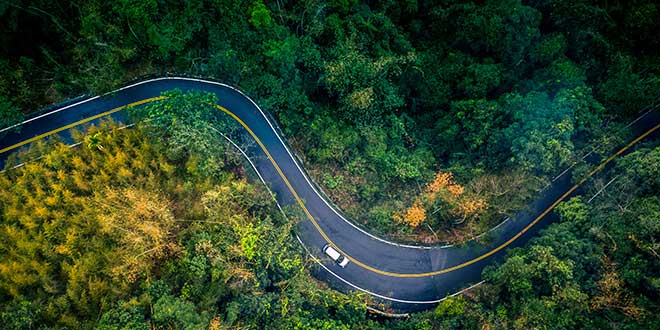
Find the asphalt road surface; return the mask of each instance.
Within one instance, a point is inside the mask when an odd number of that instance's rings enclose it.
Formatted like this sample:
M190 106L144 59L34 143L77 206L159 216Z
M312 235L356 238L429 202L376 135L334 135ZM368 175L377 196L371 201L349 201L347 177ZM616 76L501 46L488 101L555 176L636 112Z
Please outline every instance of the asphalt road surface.
M243 93L227 85L206 80L176 77L164 77L133 84L104 96L72 101L67 105L36 115L22 123L20 133L10 133L0 141L0 166L4 166L5 161L10 154L36 140L57 134L66 142L72 142L67 129L112 116L120 120L125 119L124 106L150 103L163 92L171 89L208 91L217 94L219 102L218 109L227 113L239 122L256 143L245 152L264 181L275 194L279 205L295 204L301 207L307 219L299 224L297 234L305 249L320 264L314 274L340 291L360 290L386 302L396 310L407 311L426 309L446 297L480 282L483 268L501 258L509 248L522 246L556 218L552 210L559 202L579 192L580 184L575 185L570 182L571 170L565 171L554 180L526 210L507 220L487 233L485 239L469 241L459 246L415 246L395 244L371 235L350 222L319 193L319 188L311 181L277 129L276 123ZM636 138L613 152L613 156L604 160L589 158L594 164L600 164L592 174L607 167L613 159L629 151L636 142L658 136L660 119L656 111L649 111L630 124ZM323 254L321 249L328 242L351 260L345 268L339 267Z

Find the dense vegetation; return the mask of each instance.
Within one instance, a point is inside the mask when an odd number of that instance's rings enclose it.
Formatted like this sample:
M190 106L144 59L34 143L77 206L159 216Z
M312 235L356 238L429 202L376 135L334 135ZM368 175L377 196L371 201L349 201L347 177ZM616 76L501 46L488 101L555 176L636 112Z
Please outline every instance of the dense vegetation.
M460 240L479 233L520 209L553 176L597 145L596 153L606 153L629 136L623 125L660 97L660 6L653 1L519 0L491 1L247 1L84 1L8 0L0 3L0 127L10 126L28 111L83 93L103 93L144 74L178 73L213 77L241 88L274 115L315 180L346 213L371 231L397 239L421 241ZM620 160L614 170L588 182L593 193L615 177L611 186L596 199L574 198L557 209L563 221L550 227L527 248L515 250L504 263L483 273L488 283L464 297L446 300L433 312L418 314L407 320L383 323L366 320L364 300L331 292L310 281L304 256L289 235L295 216L283 217L261 186L246 182L244 170L213 129L232 129L193 99L211 100L209 95L176 95L168 113L158 104L144 112L160 129L117 130L108 124L76 136L85 142L75 152L61 145L34 145L31 152L45 158L0 176L2 217L0 275L0 324L5 328L242 328L535 328L657 328L660 294L658 179L659 150L656 141ZM199 116L181 121L180 113L195 108ZM266 243L284 254L264 249Z
M459 1L281 1L266 3L260 1L31 1L9 0L0 5L1 31L0 69L5 73L0 83L0 117L9 123L18 108L27 111L83 92L101 93L144 74L173 72L213 77L240 87L275 115L314 178L346 213L372 231L406 240L455 240L481 232L522 207L544 181L581 155L590 142L625 136L616 132L618 123L625 122L659 97L660 63L658 59L660 10L653 1L636 0L631 2L555 0ZM413 205L439 171L450 174L468 193L460 199L472 204L483 200L483 207L469 217L453 212L435 212L462 207L453 200L436 199L434 203L423 203L426 215L423 225L411 226L400 215Z
M295 216L284 217L275 206L273 199L263 186L248 184L232 152L224 152L225 145L221 143L213 157L220 165L212 170L200 168L200 155L191 153L189 148L176 150L153 142L165 135L174 142L177 137L151 128L117 130L117 126L107 123L75 136L86 143L73 149L59 142L51 146L41 143L32 147L32 152L44 153L42 160L7 172L0 177L0 206L2 213L0 253L0 327L4 329L90 328L109 329L217 329L230 327L331 329L365 320L365 304L356 296L344 296L310 281L301 248L291 235Z
M660 323L660 263L658 238L660 234L660 200L657 192L660 191L660 148L656 141L618 161L615 169L594 179L589 185L586 196L591 196L611 180L616 180L609 187L595 198L575 197L561 204L557 210L562 220L546 229L525 248L512 250L503 264L486 269L483 274L487 284L465 296L446 300L439 305L433 313L417 315L399 329L436 328L499 329L656 329Z
M562 221L549 227L526 248L512 250L504 263L484 270L485 284L463 295L443 301L434 311L417 314L408 319L375 321L367 317L367 297L337 293L310 279L309 270L313 267L291 236L297 213L281 214L262 184L250 185L235 153L213 130L228 124L209 103L213 95L170 93L167 99L133 113L151 121L131 129L120 129L111 122L72 135L82 144L72 148L62 143L36 143L12 162L44 156L0 175L1 238L0 243L0 327L11 329L86 328L113 329L233 329L349 329L516 328L591 329L652 328L658 321L660 286L658 248L660 201L656 193L660 188L660 149L654 141L619 160L617 166L585 187L590 196L613 178L618 182L592 200L575 197L557 208ZM448 175L438 175L431 188L443 185L450 193L457 188Z

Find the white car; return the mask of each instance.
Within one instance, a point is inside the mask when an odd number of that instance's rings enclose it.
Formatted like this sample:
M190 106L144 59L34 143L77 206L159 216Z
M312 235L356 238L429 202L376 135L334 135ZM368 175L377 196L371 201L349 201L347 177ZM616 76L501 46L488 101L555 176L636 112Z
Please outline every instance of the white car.
M348 263L349 263L349 259L343 256L334 248L329 244L327 244L322 248L323 252L327 255L339 265L340 267L345 268Z

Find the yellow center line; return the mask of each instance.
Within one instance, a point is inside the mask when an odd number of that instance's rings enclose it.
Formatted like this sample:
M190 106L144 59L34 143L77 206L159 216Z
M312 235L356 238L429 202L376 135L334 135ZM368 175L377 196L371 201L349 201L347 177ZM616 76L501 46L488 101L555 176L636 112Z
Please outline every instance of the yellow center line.
M0 149L0 154L20 147L57 133L71 128L88 122L111 114L122 110L128 107L136 106L154 101L164 99L163 95L158 97L156 97L142 100L118 107L108 111L89 117L73 123L69 124L48 132L35 136L31 138L10 146Z
M610 162L638 142L655 131L660 128L660 124L649 130L632 141L605 160L584 177L581 181L574 185L547 208L523 229L507 241L480 256L454 266L436 271L420 273L398 273L381 270L368 265L356 259L340 249L326 234L306 207L304 203L266 147L249 126L235 114L229 110L219 105L215 105L217 108L230 116L240 124L255 140L271 162L301 208L323 238L331 245L355 264L363 268L378 274L392 277L407 278L412 278L427 277L451 272L478 262L491 256L509 245L521 236L537 223L557 206L561 202L597 172L601 170ZM164 99L166 97L160 96L131 103L93 116L42 134L0 150L0 154L59 132L90 121L117 112L126 108Z
M311 214L304 205L304 203L281 170L277 163L270 154L265 146L252 130L239 118L233 113L224 107L217 105L218 108L229 115L242 125L256 141L267 156L283 180L306 215L313 224L324 239L341 253L354 263L361 267L382 275L393 277L412 278L433 276L450 272L465 267L489 257L509 245L521 236L537 223L550 212L562 201L597 172L599 171L615 158L635 144L659 128L660 124L641 135L611 156L594 169L578 183L574 185L523 229L507 241L480 256L457 265L436 271L420 273L399 273L384 271L365 264L351 256L337 247L324 232Z

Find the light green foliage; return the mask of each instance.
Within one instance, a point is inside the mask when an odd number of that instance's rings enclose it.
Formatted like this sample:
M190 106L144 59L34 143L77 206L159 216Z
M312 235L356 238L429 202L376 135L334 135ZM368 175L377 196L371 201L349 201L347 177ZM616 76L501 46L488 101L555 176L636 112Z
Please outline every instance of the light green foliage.
M339 187L343 182L343 176L339 175L340 176L333 176L329 174L326 174L323 179L323 184L330 189L334 189Z
M194 175L218 175L220 170L225 166L224 160L225 140L219 133L230 135L237 126L230 126L231 119L215 107L217 100L215 94L195 92L185 93L178 90L163 93L164 99L139 108L130 109L130 112L137 121L148 120L149 125L154 128L148 131L158 138L163 140L167 148L167 155L174 160L187 159L187 170Z
M581 197L577 196L579 197L574 197L567 201L562 203L557 206L556 210L560 216L563 221L570 221L583 222L587 220L587 208L583 201Z
M259 242L259 237L249 225L242 229L243 233L241 235L240 242L243 254L248 261L250 261L256 257L258 252L256 249Z
M272 19L271 20L270 12L261 0L254 2L251 9L250 17L250 21L256 29L266 28L270 27Z
M449 297L438 304L434 312L435 316L440 317L452 317L462 315L464 312L465 307L467 303L461 295L456 297Z
M323 81L329 93L338 97L341 109L340 116L348 122L363 125L370 125L381 120L382 116L402 106L404 102L396 85L391 81L398 78L404 70L416 60L414 54L407 54L395 56L390 55L373 58L366 55L364 51L357 46L355 39L347 39L332 50L334 59L326 63Z
M628 137L622 127L660 96L659 9L655 1L613 2L578 0L437 1L367 2L354 0L282 2L205 0L185 1L58 1L5 1L0 6L4 30L0 37L0 127L19 120L16 109L26 112L84 93L99 94L146 74L170 73L212 77L239 87L273 115L311 173L343 210L372 231L417 241L433 236L424 225L415 230L395 224L390 215L405 207L437 170L450 169L461 182L490 196L492 209L475 223L450 228L459 236L491 225L522 208L537 186L595 146L603 156ZM229 328L384 328L405 329L653 328L657 322L658 269L657 260L657 150L651 145L619 161L612 185L591 203L571 199L557 208L563 220L532 243L543 247L530 252L518 251L504 269L518 271L522 282L504 277L465 299L462 316L418 314L405 321L380 324L365 320L363 305L334 309L345 301L308 283L303 262L290 242L291 224L270 211L270 198L227 173L240 173L214 128L229 134L237 131L207 104L213 97L176 92L153 108L142 107L155 129L143 129L160 143L140 138L119 145L108 131L86 137L79 161L64 149L50 154L47 144L37 143L23 159L44 155L42 167L25 167L26 175L1 184L3 213L5 260L15 260L0 276L3 328L44 327L92 328L99 319L110 328L154 326L149 306L165 296L185 314L160 309L162 326L183 327L175 318ZM141 203L167 207L153 219L166 219L153 228L136 226L141 222L123 220L146 216L132 211ZM114 277L117 272L138 281L164 281L159 295ZM134 216L106 217L101 235L88 222L102 212ZM559 271L549 274L535 270L545 263L552 267L572 264L572 278ZM546 291L552 277L561 278L564 288ZM517 286L516 299L507 299L509 281ZM112 225L133 231L131 235L117 235ZM590 169L579 165L575 178ZM606 173L593 182L610 182ZM155 247L152 254L133 257Z

